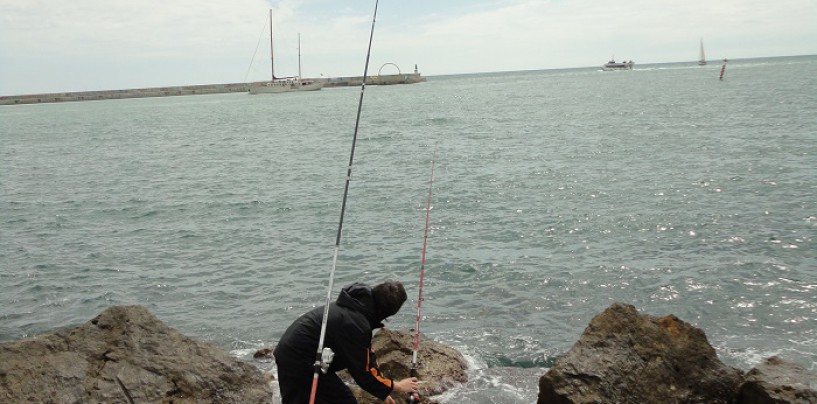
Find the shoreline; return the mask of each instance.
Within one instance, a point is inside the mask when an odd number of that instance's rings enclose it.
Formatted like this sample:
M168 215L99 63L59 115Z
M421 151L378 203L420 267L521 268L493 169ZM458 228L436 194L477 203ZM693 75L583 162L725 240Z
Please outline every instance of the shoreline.
M160 320L143 306L110 306L83 324L19 340L0 344L0 401L121 402L124 396L128 402L192 402L208 404L239 402L277 403L277 375L258 366L254 361L269 362L274 360L272 347L256 350L252 360L242 359L211 343L185 335ZM593 402L650 403L676 402L726 404L781 403L817 403L813 372L777 356L767 357L747 372L724 364L702 330L671 314L660 317L638 312L634 306L624 303L614 303L593 317L577 341L534 381L527 385L520 385L517 392L537 397L537 404L555 403L572 404ZM425 381L419 394L437 403L433 397L453 393L446 401L457 399L455 390L474 381L461 351L418 334L423 341L419 354L424 359L417 376ZM410 376L411 346L415 338L413 330L396 330L383 328L374 333L370 348L389 377L398 380ZM360 404L375 404L381 402L355 387L347 371L338 374L348 382Z

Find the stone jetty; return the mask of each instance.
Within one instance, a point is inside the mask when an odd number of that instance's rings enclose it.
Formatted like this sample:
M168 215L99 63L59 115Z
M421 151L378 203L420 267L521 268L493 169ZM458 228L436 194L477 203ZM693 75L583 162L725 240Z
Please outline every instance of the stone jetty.
M0 96L0 105L12 105L50 103L102 100L117 99L183 96L244 92L248 92L251 87L263 85L264 81L247 83L212 84L162 87L114 90L52 93ZM410 73L406 74L368 76L367 84L372 85L412 84L425 82L426 78L418 73ZM350 77L318 78L304 79L311 81L324 83L324 88L358 86L362 84L363 76L352 76Z

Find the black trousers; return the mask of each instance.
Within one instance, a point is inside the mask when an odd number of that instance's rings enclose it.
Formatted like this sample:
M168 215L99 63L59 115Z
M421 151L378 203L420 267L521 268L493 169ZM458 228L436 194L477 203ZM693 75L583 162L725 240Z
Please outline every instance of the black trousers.
M312 388L314 372L311 364L297 363L290 363L276 359L279 386L283 404L308 404ZM333 372L331 371L326 374L319 372L318 383L315 402L321 404L358 404L349 387Z

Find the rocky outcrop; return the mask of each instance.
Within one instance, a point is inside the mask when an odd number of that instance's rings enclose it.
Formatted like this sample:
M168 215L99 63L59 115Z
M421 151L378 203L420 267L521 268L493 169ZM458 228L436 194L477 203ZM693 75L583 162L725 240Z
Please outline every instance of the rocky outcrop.
M422 403L431 403L427 397L440 394L467 381L467 365L462 355L455 349L431 340L421 334L418 355L419 361L418 372L421 383L419 391ZM386 376L399 381L410 376L414 339L414 331L398 331L386 329L382 329L373 337L372 348L376 355L379 367ZM360 404L380 403L382 402L354 385L352 389ZM407 402L406 397L394 393L392 397L399 403ZM347 374L344 378L352 380Z
M639 314L633 305L614 304L594 318L568 353L557 360L553 367L540 379L538 404L567 403L731 403L743 379L742 371L724 365L718 358L715 351L708 342L704 332L671 315L659 318Z
M202 403L272 403L273 395L269 382L257 367L240 361L212 345L193 340L168 327L140 306L111 307L84 325L29 339L0 344L0 403L34 402L53 403L143 403L183 404ZM702 331L672 316L658 318L640 314L630 305L614 304L592 320L579 340L539 381L539 403L725 403L748 404L768 403L817 404L817 374L773 356L746 374L721 363ZM430 340L421 335L419 355L422 403L434 403L428 399L467 381L466 364L461 354L452 348ZM383 329L374 336L373 346L381 368L387 376L399 380L409 376L414 332ZM364 391L352 387L361 404L380 402ZM269 349L257 351L257 357L270 358ZM394 395L397 402L405 403L405 397Z
M777 357L771 357L748 372L746 376L746 381L740 388L737 401L738 404L756 404L779 403L806 404L817 404L817 375L797 365L784 361Z
M272 403L272 390L257 367L239 361L217 347L191 339L168 327L142 307L136 306L110 308L83 325L30 339L0 344L0 402L7 403L27 402L80 403L172 403L176 404L197 403Z

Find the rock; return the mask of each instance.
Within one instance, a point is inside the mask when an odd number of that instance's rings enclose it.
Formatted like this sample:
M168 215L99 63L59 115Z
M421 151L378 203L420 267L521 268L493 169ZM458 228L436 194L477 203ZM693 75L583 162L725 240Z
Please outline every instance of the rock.
M260 358L273 358L273 349L271 348L261 348L263 349L259 349L253 354L253 358L257 359Z
M241 362L215 346L193 340L168 327L140 306L121 306L109 308L82 326L28 339L0 344L0 403L31 402L74 403L272 403L272 391L261 372L254 366Z
M747 373L745 382L739 389L737 404L755 404L778 403L807 404L817 404L817 375L797 365L785 361L773 355Z
M434 403L427 398L439 394L467 381L467 364L461 354L454 349L429 339L421 334L418 354L421 403ZM410 373L414 340L414 332L410 330L406 331L396 331L383 328L375 335L372 342L372 348L376 355L379 367L386 376L398 381L408 377ZM358 387L352 385L352 390L360 404L378 403L382 402ZM406 403L407 399L402 395L393 394L392 398L399 403ZM352 380L350 375L341 375L346 380Z
M742 371L724 365L718 358L715 351L708 342L704 332L671 315L659 318L638 314L633 305L614 304L592 319L580 338L566 355L558 359L552 368L540 378L538 403L708 403L712 404L732 402L743 379Z

